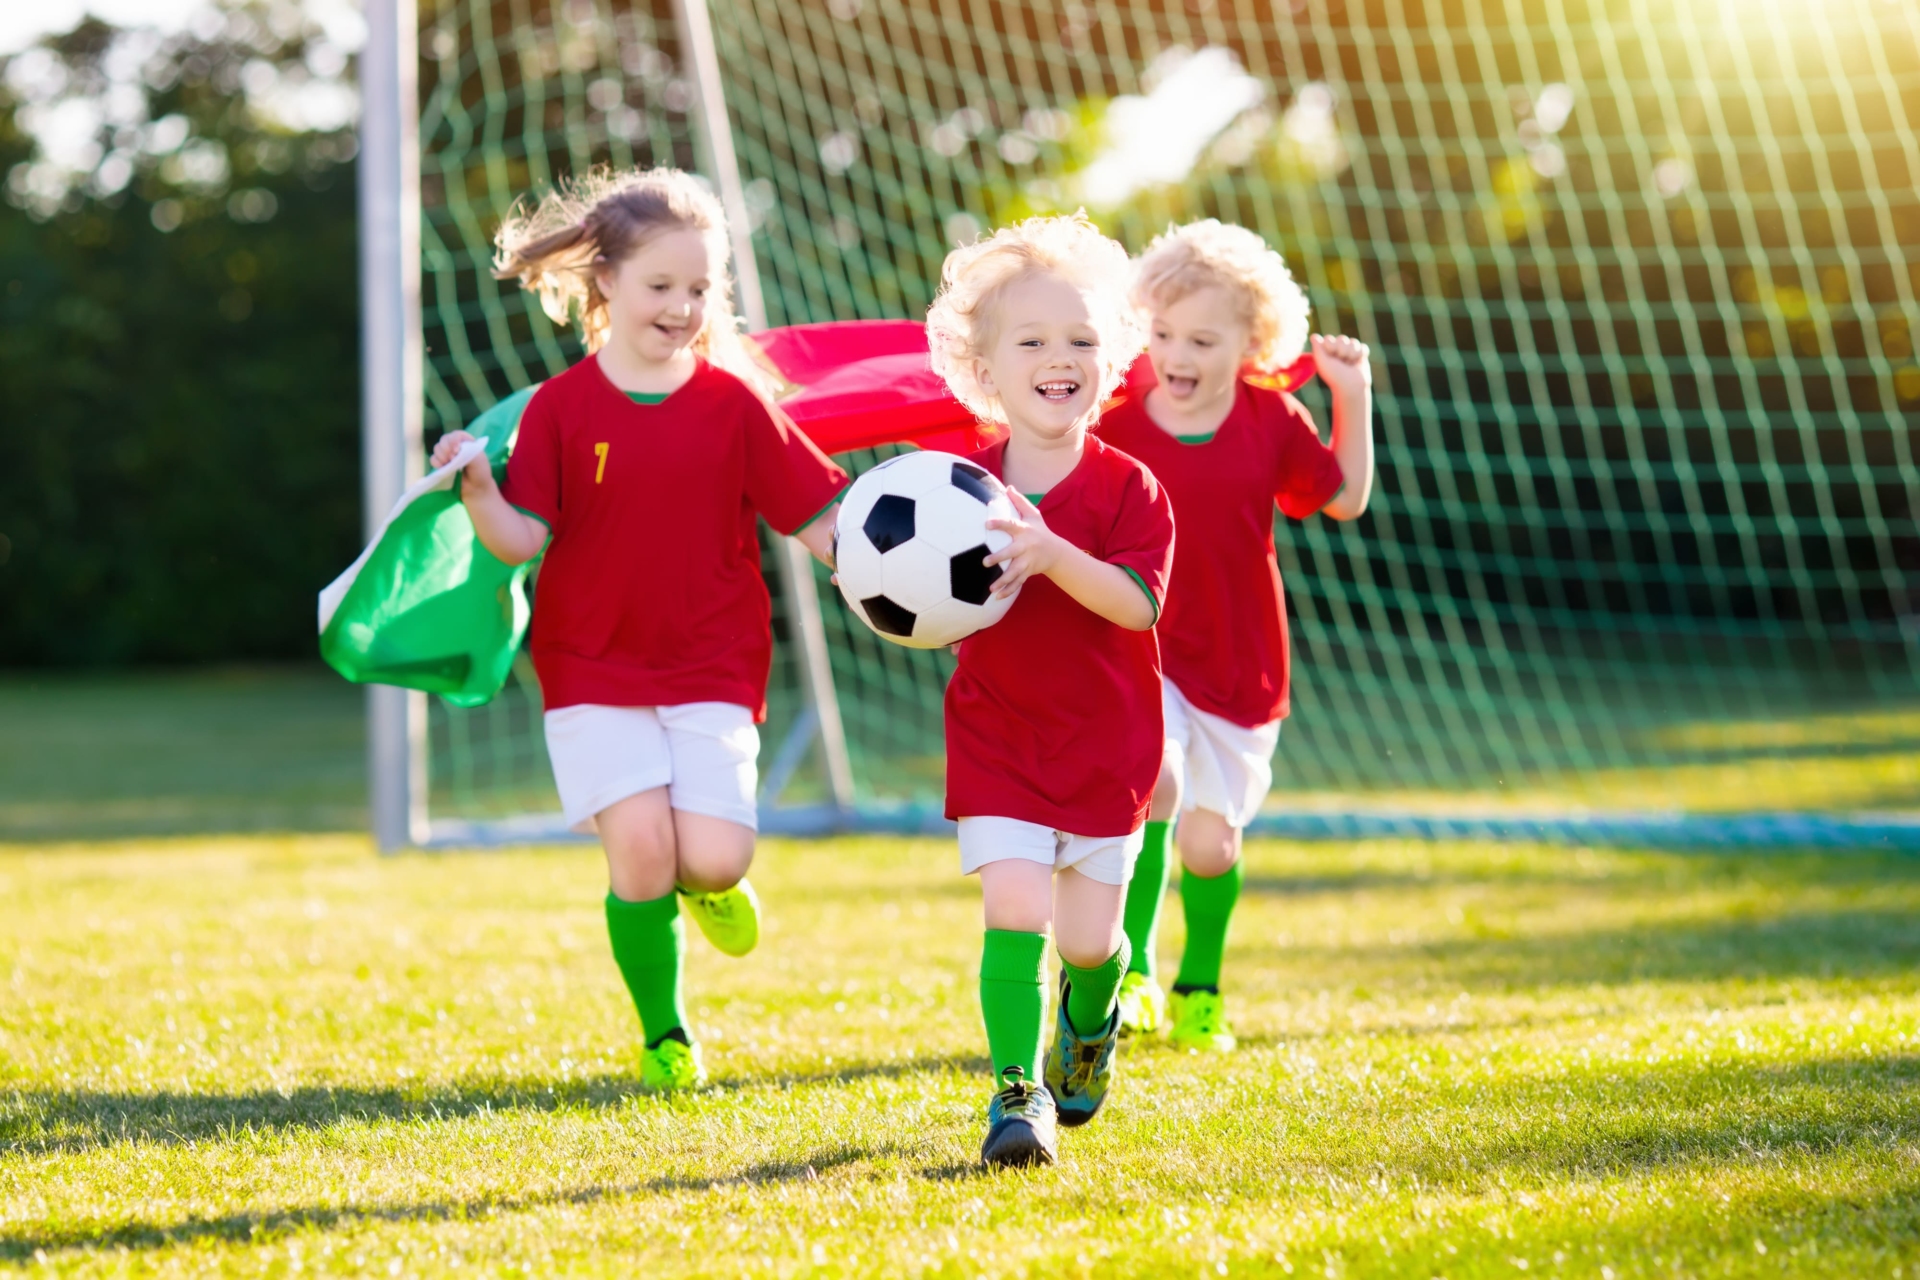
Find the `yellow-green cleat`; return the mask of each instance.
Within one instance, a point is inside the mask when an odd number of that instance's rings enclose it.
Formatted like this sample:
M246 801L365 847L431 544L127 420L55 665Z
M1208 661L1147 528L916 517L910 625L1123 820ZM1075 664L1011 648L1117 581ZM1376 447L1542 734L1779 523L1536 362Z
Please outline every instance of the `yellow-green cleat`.
M1223 998L1218 992L1206 991L1180 992L1175 990L1169 1001L1171 1024L1169 1039L1175 1047L1191 1052L1229 1053L1237 1047L1237 1041L1227 1025Z
M1157 1034L1167 1026L1167 997L1151 975L1132 970L1123 976L1118 996L1121 1036L1148 1036Z
M757 896L747 880L743 879L731 888L710 893L679 891L683 907L712 945L726 955L738 957L748 954L757 945L759 934L759 905Z
M642 1085L646 1091L656 1093L674 1093L700 1089L708 1082L698 1046L669 1038L643 1050Z

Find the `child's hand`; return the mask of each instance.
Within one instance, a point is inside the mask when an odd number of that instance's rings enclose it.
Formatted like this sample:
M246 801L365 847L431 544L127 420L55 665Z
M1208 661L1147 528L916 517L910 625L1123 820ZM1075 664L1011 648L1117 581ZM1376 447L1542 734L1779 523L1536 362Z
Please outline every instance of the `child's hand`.
M1046 574L1057 564L1063 541L1049 530L1037 508L1022 493L1009 489L1008 495L1015 510L1015 518L989 520L986 527L1008 533L1012 539L1008 545L984 559L987 565L1003 564L1006 568L991 589L998 598L1010 595L1032 574Z
M453 461L464 444L475 438L469 433L461 429L445 433L436 444L430 457L430 469L437 469ZM462 475L469 487L490 488L494 484L491 465L483 453L463 468Z
M1335 393L1360 391L1371 385L1371 371L1368 346L1356 339L1342 335L1316 335L1311 336L1310 343L1317 376Z

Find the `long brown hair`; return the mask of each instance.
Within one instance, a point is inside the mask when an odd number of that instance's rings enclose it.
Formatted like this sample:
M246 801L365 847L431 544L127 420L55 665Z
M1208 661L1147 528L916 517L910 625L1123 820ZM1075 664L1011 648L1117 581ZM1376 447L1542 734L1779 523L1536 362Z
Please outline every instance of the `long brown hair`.
M539 197L518 200L496 233L495 279L517 279L522 287L536 294L546 315L557 325L579 323L589 352L597 351L607 341L610 325L607 301L599 289L597 270L617 265L661 233L689 229L705 236L718 271L705 301L705 322L691 345L699 355L766 391L766 374L743 344L732 304L727 227L721 203L697 178L681 170L663 167L643 171L600 168L564 181Z

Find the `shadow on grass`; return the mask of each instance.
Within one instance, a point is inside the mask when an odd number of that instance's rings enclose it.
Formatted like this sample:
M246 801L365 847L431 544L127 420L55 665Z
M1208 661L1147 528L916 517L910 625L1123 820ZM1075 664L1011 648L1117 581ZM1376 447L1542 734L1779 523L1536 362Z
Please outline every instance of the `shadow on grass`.
M733 1097L754 1089L819 1086L960 1070L987 1072L985 1058L953 1055L873 1063L851 1063L818 1072L720 1079L706 1095L652 1100L629 1075L607 1075L556 1081L520 1080L412 1088L299 1087L283 1093L269 1090L235 1094L19 1090L0 1091L0 1150L17 1154L75 1152L118 1143L139 1142L173 1144L218 1140L237 1131L321 1130L338 1124L453 1120L493 1112L550 1112L618 1107L636 1101L665 1106L699 1105L702 1098Z
M1623 928L1506 936L1497 914L1469 926L1481 936L1426 942L1341 947L1264 943L1237 947L1234 962L1330 972L1382 981L1372 970L1382 966L1404 982L1409 965L1419 965L1461 989L1513 990L1649 982L1751 980L1794 978L1871 978L1920 973L1920 916L1903 906L1793 911L1650 923Z
M647 1195L811 1181L822 1171L898 1153L892 1148L841 1147L816 1152L799 1159L763 1162L720 1177L667 1176L628 1184L586 1186L520 1196L479 1196L462 1200L446 1199L399 1205L313 1206L209 1217L189 1217L175 1223L129 1222L112 1225L76 1224L70 1228L0 1232L0 1260L25 1260L40 1252L87 1249L146 1250L210 1242L256 1244L307 1230L351 1229L356 1225L460 1221L531 1211L551 1206L586 1205Z

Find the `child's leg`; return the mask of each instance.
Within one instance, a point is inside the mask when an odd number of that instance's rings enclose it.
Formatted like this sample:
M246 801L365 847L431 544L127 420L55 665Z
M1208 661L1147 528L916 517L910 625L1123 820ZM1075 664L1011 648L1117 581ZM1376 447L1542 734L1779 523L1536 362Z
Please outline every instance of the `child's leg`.
M1124 911L1124 929L1130 945L1129 971L1150 977L1154 974L1159 924L1169 878L1173 824L1182 800L1183 751L1171 739L1166 745L1162 768L1153 796L1142 847L1127 888Z
M608 929L614 957L642 1022L647 1044L653 1047L669 1037L687 1041L681 983L685 936L675 890L677 855L674 818L663 786L615 802L595 816L608 862L610 889L606 902Z
M1233 911L1240 895L1244 874L1240 859L1241 834L1224 815L1205 809L1192 809L1184 815L1177 838L1183 866L1181 895L1187 930L1186 946L1173 989L1178 994L1218 990L1223 955Z
M1099 1036L1112 1014L1122 978L1127 970L1130 943L1122 921L1126 887L1091 878L1074 867L1067 867L1054 878L1054 930L1066 980L1066 1017L1078 1036Z
M1038 1083L1045 1010L1045 952L1052 905L1052 865L1015 857L989 862L978 866L985 928L980 984L980 998L996 1085L1002 1082L1009 1068L1018 1067L1025 1082Z
M758 900L744 879L753 858L757 826L756 800L758 736L749 707L719 702L704 702L659 708L674 771L669 791L677 848L676 879L687 911L711 943L725 954L742 957L758 945Z

